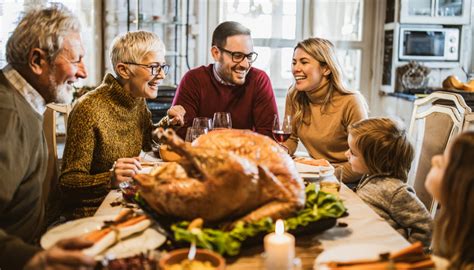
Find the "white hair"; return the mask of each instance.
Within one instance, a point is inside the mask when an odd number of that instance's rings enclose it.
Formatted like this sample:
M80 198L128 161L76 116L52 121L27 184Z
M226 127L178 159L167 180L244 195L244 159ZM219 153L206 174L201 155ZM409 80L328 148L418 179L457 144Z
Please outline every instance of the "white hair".
M11 64L26 64L28 61L28 56L31 50L35 48L39 48L45 51L50 62L54 60L62 48L64 39L68 35L75 32L80 33L80 23L78 18L69 10L64 6L60 4L55 4L50 7L41 9L36 8L27 12L13 32L6 45L6 54L7 62Z
M117 64L126 62L139 63L150 53L160 54L164 56L165 52L165 46L157 34L147 31L132 31L116 37L112 43L110 50L110 57L115 73L118 74L116 68Z

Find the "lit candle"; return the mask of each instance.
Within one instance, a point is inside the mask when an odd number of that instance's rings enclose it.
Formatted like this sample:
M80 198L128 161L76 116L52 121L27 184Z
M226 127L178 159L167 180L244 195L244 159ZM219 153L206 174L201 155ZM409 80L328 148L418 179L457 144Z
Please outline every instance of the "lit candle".
M265 266L267 270L289 270L293 269L293 261L295 254L295 239L293 235L284 232L284 224L282 220L277 220L275 227L275 233L271 233L265 236L264 241L265 255L266 253L265 262Z

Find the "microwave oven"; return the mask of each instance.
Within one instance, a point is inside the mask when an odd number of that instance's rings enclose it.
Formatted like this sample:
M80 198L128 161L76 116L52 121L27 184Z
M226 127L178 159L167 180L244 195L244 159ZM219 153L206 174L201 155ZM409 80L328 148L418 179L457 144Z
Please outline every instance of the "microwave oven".
M448 28L428 26L426 27L400 26L399 37L399 61L406 61L412 60L421 61L451 61L455 62L459 61L460 45L460 28Z

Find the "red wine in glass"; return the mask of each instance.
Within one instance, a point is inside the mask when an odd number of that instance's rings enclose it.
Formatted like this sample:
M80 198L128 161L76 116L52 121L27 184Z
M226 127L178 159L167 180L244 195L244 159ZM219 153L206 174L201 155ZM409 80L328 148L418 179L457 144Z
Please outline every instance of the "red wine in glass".
M292 130L291 121L291 117L290 115L286 115L283 119L279 119L277 115L274 115L274 122L272 132L275 140L281 147L285 148L288 153L289 151L288 147L282 144L288 140L291 134Z
M287 132L283 130L273 130L272 132L275 140L280 143L283 143L287 141L291 134L291 132Z

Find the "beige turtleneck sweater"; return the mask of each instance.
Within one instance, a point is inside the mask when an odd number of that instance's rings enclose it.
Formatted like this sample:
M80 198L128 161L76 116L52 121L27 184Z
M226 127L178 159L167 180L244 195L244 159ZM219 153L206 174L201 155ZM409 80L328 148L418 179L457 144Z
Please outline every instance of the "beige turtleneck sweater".
M292 134L286 144L289 149L291 154L295 153L299 139L308 151L310 156L316 159L322 158L326 159L333 164L344 166L344 177L343 181L347 183L360 180L361 175L352 172L351 167L344 153L348 150L348 144L347 140L348 136L347 128L352 124L368 117L363 98L360 94L345 94L335 91L332 100L329 104L324 112L321 111L322 101L328 92L329 84L325 84L319 88L306 93L310 101L310 111L311 117L309 125L301 124L297 124L297 129L293 130ZM290 96L296 89L292 86L287 93L285 112L288 115L294 115L295 106L291 103Z
M151 114L146 105L144 98L136 98L123 88L111 74L107 74L100 86L80 99L71 112L68 122L67 136L60 179L60 185L63 197L64 213L68 218L78 218L93 215L100 204L111 188L111 172L109 171L113 164L118 158L139 156L141 149L147 151L151 150L151 135L152 129ZM165 126L167 122L167 116L158 125Z

